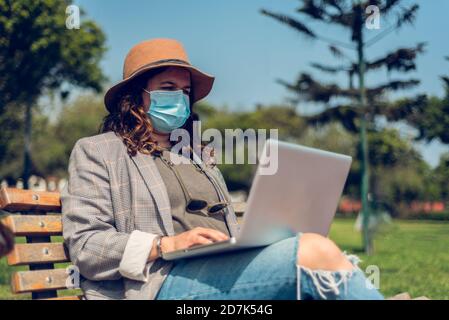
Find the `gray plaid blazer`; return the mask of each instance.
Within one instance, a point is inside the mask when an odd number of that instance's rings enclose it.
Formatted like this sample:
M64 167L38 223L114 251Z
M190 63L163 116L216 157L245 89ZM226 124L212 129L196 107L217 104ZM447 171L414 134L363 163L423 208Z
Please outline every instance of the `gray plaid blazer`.
M80 284L86 299L154 299L174 263L160 259L147 262L154 237L158 235L174 235L169 198L166 187L151 156L139 152L133 157L129 156L125 144L113 131L88 137L81 138L77 141L71 153L68 167L69 175L68 182L61 191L62 216L64 241L73 264L78 267L80 275ZM222 176L218 168L208 166L202 163L206 173L220 185L225 192L221 197L229 200L229 194ZM239 232L236 216L231 207L226 213L226 219L232 236Z

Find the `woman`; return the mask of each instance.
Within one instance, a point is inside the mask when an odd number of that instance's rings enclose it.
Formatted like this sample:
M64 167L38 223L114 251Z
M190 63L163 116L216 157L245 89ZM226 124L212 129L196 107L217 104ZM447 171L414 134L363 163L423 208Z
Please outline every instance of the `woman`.
M129 51L124 64L123 80L108 90L105 96L105 104L109 113L104 121L101 134L80 139L75 144L70 159L68 185L62 190L63 234L73 264L79 267L81 286L87 299L337 299L382 299L377 290L367 288L364 275L356 265L355 259L344 255L331 240L315 234L299 234L266 247L171 262L161 259L161 253L228 239L238 232L238 224L232 208L228 205L229 195L219 170L210 164L188 160L186 156L174 151L170 133L180 128L192 134L192 124L195 117L191 106L210 92L214 79L191 65L182 45L177 41L169 39L153 39L138 44ZM181 163L173 160L187 160Z

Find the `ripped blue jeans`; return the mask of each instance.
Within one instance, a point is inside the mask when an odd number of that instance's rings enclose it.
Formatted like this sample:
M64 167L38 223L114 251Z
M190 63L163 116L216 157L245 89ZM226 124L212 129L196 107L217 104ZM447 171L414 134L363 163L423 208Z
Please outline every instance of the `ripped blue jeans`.
M367 280L363 272L357 265L359 261L357 257L344 254L353 265L353 270L328 271L324 270L312 270L297 264L297 252L300 232L296 236L285 239L265 247L181 260L176 261L174 265L155 298L161 300L190 300L194 299L209 300L268 300L323 299L370 300L384 298L377 289L373 288Z

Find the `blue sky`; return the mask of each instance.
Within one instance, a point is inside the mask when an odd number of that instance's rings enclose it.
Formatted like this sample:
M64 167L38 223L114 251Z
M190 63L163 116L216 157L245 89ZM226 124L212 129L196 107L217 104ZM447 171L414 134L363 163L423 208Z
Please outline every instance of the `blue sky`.
M331 82L346 83L346 78L319 74L308 65L312 62L331 64L336 62L326 48L327 44L308 40L293 30L259 13L261 8L284 13L292 14L299 4L298 0L224 0L220 1L200 0L183 1L179 0L150 1L134 0L127 1L111 0L77 0L73 2L85 10L88 17L96 21L106 34L108 50L101 66L112 83L121 80L123 59L133 45L143 40L159 37L175 38L183 43L193 64L216 77L214 88L206 99L215 105L222 106L226 105L233 109L252 109L256 103L283 103L290 93L274 81L279 78L289 81L294 81L299 72L313 72L316 78ZM390 79L413 77L421 79L421 86L407 95L420 92L442 96L443 90L439 75L449 75L449 62L444 60L444 56L449 56L449 48L447 40L449 0L417 0L421 7L415 26L408 26L398 32L394 32L367 50L367 57L373 59L400 46L412 46L419 42L427 42L427 51L417 60L418 70L407 75L391 74ZM426 160L432 164L436 164L440 153L449 149L435 142L429 145L419 145ZM316 30L322 35L348 42L349 36L339 29L316 25ZM373 85L388 80L384 71L368 75L367 83ZM316 107L309 105L299 105L299 111L312 112ZM381 31L389 25L381 18ZM367 31L367 38L374 36L378 31Z

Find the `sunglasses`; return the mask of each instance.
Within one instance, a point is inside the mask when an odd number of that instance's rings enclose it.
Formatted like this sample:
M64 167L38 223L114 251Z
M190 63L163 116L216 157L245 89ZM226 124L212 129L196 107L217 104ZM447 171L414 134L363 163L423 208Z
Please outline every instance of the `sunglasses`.
M168 159L163 156L162 152L157 152L156 154L162 161L165 164L172 170L176 177L182 189L187 203L186 207L186 211L190 213L200 213L206 216L209 216L209 214L214 214L221 213L230 203L226 201L217 202L210 205L206 200L192 197L187 188L182 178L174 163ZM197 170L205 174L204 170L195 163L191 161Z

